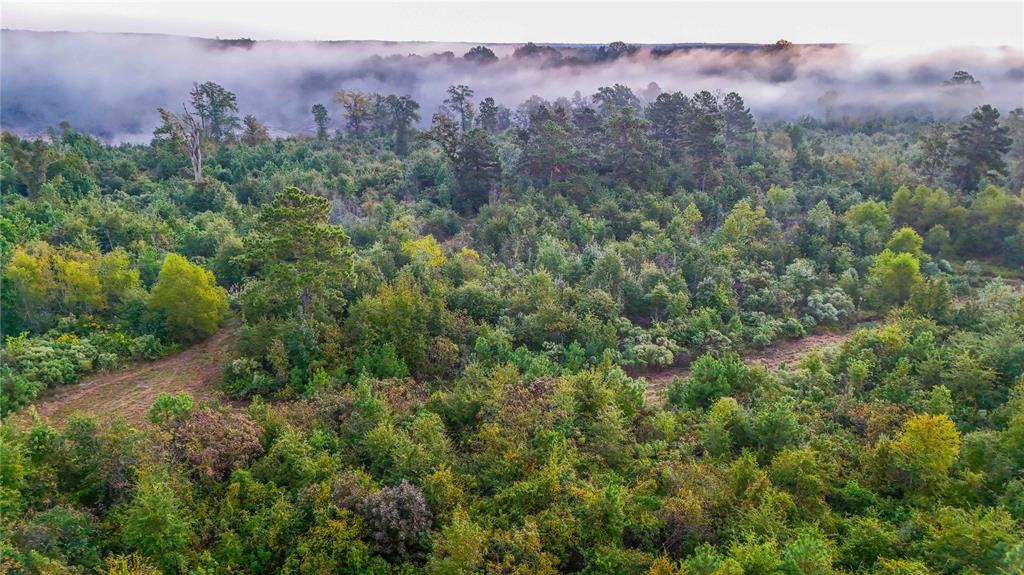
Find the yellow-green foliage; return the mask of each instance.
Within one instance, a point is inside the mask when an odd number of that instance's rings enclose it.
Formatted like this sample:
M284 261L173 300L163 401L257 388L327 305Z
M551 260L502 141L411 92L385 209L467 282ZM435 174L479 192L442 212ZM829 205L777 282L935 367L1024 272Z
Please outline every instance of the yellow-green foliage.
M884 309L896 305L900 305L908 300L914 288L922 282L919 259L909 252L897 253L887 248L877 256L869 271L869 297L877 307Z
M217 285L212 273L188 261L183 257L176 254L168 254L164 262L149 301L150 308L163 316L168 330L172 336L180 340L192 340L204 338L215 331L226 315L228 306L225 291Z

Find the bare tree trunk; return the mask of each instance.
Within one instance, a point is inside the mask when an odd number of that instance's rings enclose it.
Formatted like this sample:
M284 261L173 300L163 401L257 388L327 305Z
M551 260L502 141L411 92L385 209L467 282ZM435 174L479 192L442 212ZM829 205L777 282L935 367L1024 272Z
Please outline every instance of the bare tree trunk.
M194 183L200 183L202 179L202 156L201 147L197 144L191 147L190 152L194 176Z
M182 119L183 126L182 133L192 165L194 178L194 182L198 184L202 181L202 152L201 147L203 130L200 124L189 110L186 107Z

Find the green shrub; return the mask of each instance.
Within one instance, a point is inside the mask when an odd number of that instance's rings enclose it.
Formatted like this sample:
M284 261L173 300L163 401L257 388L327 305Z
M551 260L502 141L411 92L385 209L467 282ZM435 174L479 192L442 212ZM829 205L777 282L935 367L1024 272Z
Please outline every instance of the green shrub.
M703 355L692 364L690 378L684 379L674 378L669 387L668 394L669 402L676 407L706 407L719 398L739 389L746 374L746 368L737 354L729 352L720 359L708 354Z

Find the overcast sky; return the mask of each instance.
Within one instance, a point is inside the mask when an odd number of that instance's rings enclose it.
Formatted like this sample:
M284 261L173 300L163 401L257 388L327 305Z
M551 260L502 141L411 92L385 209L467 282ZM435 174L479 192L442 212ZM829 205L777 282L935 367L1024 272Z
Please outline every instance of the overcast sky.
M208 37L298 40L394 40L511 43L529 42L602 43L618 40L639 43L702 42L743 42L766 43L782 38L798 43L843 42L910 51L947 46L1008 46L1024 50L1024 0L985 2L862 2L826 0L807 2L730 1L706 2L500 2L240 2L55 2L37 0L30 2L4 1L0 7L1 26L12 29L160 33Z

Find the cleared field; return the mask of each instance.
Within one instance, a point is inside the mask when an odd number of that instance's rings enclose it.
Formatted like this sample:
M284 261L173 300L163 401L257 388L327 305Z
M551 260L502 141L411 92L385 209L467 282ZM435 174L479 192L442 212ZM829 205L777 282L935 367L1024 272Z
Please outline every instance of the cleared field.
M223 367L230 357L229 349L237 326L232 322L207 339L173 355L155 361L134 365L121 370L96 374L83 378L80 383L60 389L53 395L41 399L35 403L38 413L57 424L76 412L88 413L107 419L122 417L133 423L142 423L148 410L155 399L161 392L174 393L188 392L198 402L225 398L217 387Z

